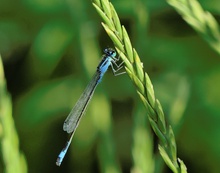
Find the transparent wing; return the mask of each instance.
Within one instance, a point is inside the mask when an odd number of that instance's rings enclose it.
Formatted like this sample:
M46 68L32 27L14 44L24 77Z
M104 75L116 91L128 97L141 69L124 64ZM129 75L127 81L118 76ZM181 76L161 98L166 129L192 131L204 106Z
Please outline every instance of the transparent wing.
M68 132L69 133L73 132L74 133L78 125L81 118L85 111L90 100L91 99L95 89L101 76L100 76L99 72L96 72L93 77L90 83L89 83L84 91L75 105L66 119L63 125L63 130Z

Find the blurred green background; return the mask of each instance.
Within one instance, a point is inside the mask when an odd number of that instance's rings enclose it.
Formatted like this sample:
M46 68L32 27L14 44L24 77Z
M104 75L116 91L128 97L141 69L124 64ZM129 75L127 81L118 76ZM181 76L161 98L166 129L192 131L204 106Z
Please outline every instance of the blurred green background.
M13 116L18 134L20 145L19 149L25 154L29 173L68 172L131 172L140 172L137 167L139 163L146 167L146 172L170 172L159 158L157 148L157 141L149 128L145 110L142 105L129 78L125 75L114 77L110 71L105 76L102 83L98 86L90 105L77 130L70 148L61 166L57 167L55 163L57 156L67 140L68 136L62 129L63 122L91 78L101 58L102 50L106 47L113 46L100 24L101 20L92 5L91 1L63 0L27 0L13 1L0 1L0 52L3 62L7 88L12 100ZM121 21L126 28L133 44L143 62L145 70L151 78L157 98L161 101L167 120L173 127L177 141L178 155L185 163L189 172L200 173L216 173L220 172L220 82L220 55L210 48L208 44L163 0L122 0L118 1L112 0ZM219 22L220 19L220 0L200 0L202 7L212 13ZM0 173L4 168L3 161L0 165Z

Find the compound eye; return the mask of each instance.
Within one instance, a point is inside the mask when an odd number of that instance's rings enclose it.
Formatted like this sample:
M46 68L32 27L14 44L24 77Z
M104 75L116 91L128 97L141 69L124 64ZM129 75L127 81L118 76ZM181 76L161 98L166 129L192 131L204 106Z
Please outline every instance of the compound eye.
M104 53L109 56L115 56L116 53L115 50L114 50L111 48L106 48L105 50L104 48Z
M108 49L106 47L104 50L104 53L108 53Z
M110 52L109 48L106 48L102 51L106 54L109 55L110 53Z
M115 51L113 49L111 52L111 55L114 55L115 53Z

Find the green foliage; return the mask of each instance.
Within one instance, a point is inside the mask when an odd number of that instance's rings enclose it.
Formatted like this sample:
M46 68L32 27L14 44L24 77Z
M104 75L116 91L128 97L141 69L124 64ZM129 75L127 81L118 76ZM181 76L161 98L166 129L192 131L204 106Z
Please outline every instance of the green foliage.
M90 1L66 0L51 0L47 1L37 0L24 0L20 1L0 1L0 47L6 79L3 78L3 93L0 97L3 110L8 112L5 118L7 126L1 125L0 131L1 137L1 151L0 172L13 168L25 172L28 164L28 172L34 173L45 172L134 172L151 172L160 173L169 171L168 165L174 172L179 165L181 170L185 170L184 161L189 172L210 173L220 172L220 167L218 163L220 155L219 120L220 122L219 87L220 68L219 61L219 37L218 24L220 13L219 0L202 0L198 1L190 0L169 1L159 0L148 1L142 0L112 0L110 4L100 0L93 1L96 5L99 16ZM129 75L114 77L110 71L104 76L103 81L97 88L90 105L77 130L70 148L60 168L56 167L55 162L58 154L68 138L67 134L62 131L63 122L66 117L93 75L100 60L103 48L112 47L112 42L100 24L100 15L104 27L113 41L125 63L126 69ZM7 128L7 140L7 145L3 147L2 136L6 132L3 128ZM133 88L129 77L131 77L135 87ZM138 95L134 92L137 86ZM17 167L12 161L12 155ZM160 141L154 140L159 136ZM159 146L157 150L154 146Z
M152 160L153 154L153 138L151 134L149 132L150 129L148 124L147 123L147 116L145 116L146 114L144 113L145 111L142 105L138 104L135 108L133 114L133 142L132 155L134 164L133 165L132 171L135 172L146 172L150 173L155 171L154 170L155 164L153 158Z
M180 161L180 168L177 162L176 144L174 135L171 126L168 129L165 124L166 124L163 111L161 106L159 100L155 98L153 86L149 77L148 74L143 71L143 64L140 59L136 51L131 44L130 39L125 28L121 25L119 20L116 14L117 14L114 8L108 0L104 0L97 3L97 2L93 4L96 9L105 22L103 25L107 33L114 43L117 50L120 56L123 60L125 64L125 68L130 78L136 87L138 95L139 95L147 110L151 126L161 143L160 150L162 156L164 160L171 170L176 173L179 172L187 172L184 163Z
M27 165L26 160L23 154L19 150L19 142L18 135L15 128L13 116L12 118L12 107L11 98L8 92L7 93L6 83L4 75L3 67L1 57L0 55L0 149L1 157L3 161L3 172L8 173L15 173L13 172L22 173L27 173Z
M210 12L204 10L197 0L167 0L168 3L175 8L175 9L189 25L195 29L207 42L212 48L220 54L220 33L218 24L213 15L209 13Z

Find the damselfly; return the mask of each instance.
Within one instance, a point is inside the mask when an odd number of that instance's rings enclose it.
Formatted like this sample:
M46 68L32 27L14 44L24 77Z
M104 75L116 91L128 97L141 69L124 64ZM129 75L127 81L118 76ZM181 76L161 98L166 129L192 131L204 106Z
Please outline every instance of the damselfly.
M65 155L69 147L76 129L79 123L81 118L85 112L86 108L92 97L97 85L100 83L104 75L110 66L111 66L114 75L116 76L125 73L125 72L118 73L118 72L122 67L123 69L123 62L118 65L117 62L119 61L119 57L115 57L117 55L115 50L111 48L107 48L105 49L104 50L104 54L101 61L98 66L96 72L84 91L77 102L64 122L63 126L63 130L70 134L70 136L65 146L60 153L57 159L56 164L58 166L60 166Z

